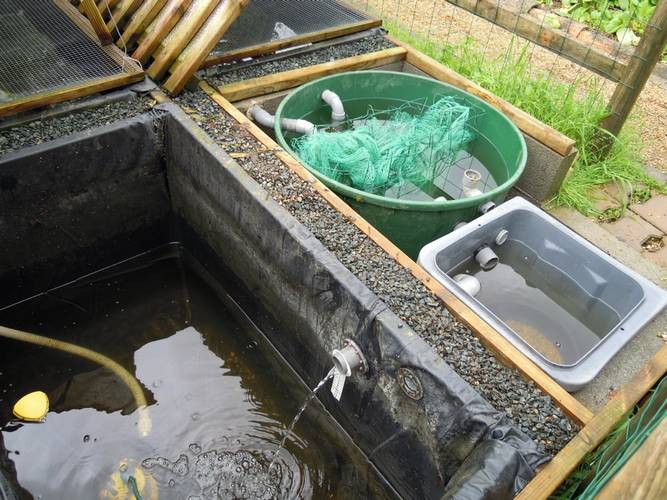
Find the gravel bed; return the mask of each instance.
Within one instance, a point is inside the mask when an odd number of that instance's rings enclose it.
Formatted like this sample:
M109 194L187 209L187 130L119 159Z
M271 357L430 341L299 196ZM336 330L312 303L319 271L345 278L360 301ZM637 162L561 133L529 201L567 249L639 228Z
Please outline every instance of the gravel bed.
M11 128L0 130L0 156L24 148L46 142L81 131L106 125L119 120L135 116L149 110L152 106L152 99L146 95L129 100L110 103L102 106L57 117L36 120Z
M206 71L206 79L213 86L218 86L234 82L318 64L394 47L395 45L381 35L374 35L353 42L332 46L311 52L261 64L223 73L216 73L215 67Z
M549 453L556 454L579 430L546 395L534 383L525 381L518 373L498 362L467 328L453 318L438 299L418 280L330 206L314 189L295 174L271 152L244 130L202 91L193 91L184 94L175 100L227 153L234 153L237 162L284 207L305 226L349 269L390 307L403 320L442 356L463 378L480 392L497 410L505 412L525 432Z

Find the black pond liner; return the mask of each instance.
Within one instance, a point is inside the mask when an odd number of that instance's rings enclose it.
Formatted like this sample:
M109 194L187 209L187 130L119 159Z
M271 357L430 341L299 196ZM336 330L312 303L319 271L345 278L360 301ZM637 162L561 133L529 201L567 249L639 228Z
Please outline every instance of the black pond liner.
M263 328L267 337L312 388L332 365L330 352L350 337L360 345L371 365L367 374L348 383L340 404L327 391L320 394L322 402L391 485L405 498L501 498L514 496L534 475L535 468L549 459L532 440L477 393L290 214L270 198L269 194L173 104L159 106L156 111L6 155L0 161L0 281L4 305L176 239L213 272L218 265L231 269L251 299L259 301L282 329Z

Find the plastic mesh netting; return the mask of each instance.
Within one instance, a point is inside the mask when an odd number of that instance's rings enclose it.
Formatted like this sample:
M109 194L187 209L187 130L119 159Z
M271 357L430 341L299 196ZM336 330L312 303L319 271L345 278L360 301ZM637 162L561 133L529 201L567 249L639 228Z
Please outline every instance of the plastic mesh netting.
M349 120L334 127L320 129L315 134L293 138L292 145L300 158L313 168L329 178L366 192L396 198L420 199L414 195L421 195L425 201L442 197L446 199L461 197L461 179L464 170L473 167L474 157L464 148L476 137L476 132L470 125L471 118L480 116L480 111L460 103L458 99L450 96L442 96L422 105L419 111L415 113L415 103L410 103L390 110L376 111L370 106L366 116ZM492 177L488 174L480 187L487 188ZM475 165L476 169L487 171L480 166Z
M36 93L52 90L85 81L119 74L123 72L122 68L105 53L99 46L77 27L75 23L51 0L0 0L0 102L9 101Z
M226 33L224 38L215 48L213 53L218 54L233 50L244 48L276 40L319 31L329 28L357 22L369 18L333 0L252 0Z

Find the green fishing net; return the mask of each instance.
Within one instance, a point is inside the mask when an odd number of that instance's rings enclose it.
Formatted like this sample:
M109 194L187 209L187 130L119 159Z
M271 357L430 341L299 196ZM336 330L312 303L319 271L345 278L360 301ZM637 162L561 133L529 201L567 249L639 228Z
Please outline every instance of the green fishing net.
M383 194L393 186L409 183L416 185L432 182L443 174L457 161L460 151L475 137L469 123L472 108L462 104L454 97L445 96L435 99L430 105L422 104L416 113L414 104L407 104L394 109L377 112L370 108L365 116L345 122L338 130L320 129L315 133L293 139L292 146L302 160L325 176L353 187L370 193Z

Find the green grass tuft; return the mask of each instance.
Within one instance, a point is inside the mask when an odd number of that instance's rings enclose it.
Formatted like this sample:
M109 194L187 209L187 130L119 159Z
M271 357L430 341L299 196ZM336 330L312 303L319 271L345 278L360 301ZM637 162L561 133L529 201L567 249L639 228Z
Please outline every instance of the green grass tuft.
M666 189L664 185L648 176L641 163L641 142L638 134L631 124L627 124L618 139L614 138L610 152L604 159L597 154L594 140L599 131L598 123L607 113L599 79L595 78L580 78L572 84L556 81L544 72L537 72L532 69L528 42L522 42L515 38L504 56L491 60L473 39L469 38L458 44L442 44L412 34L395 23L385 22L390 33L524 111L576 141L579 152L579 156L551 204L571 206L586 215L603 215L595 206L595 189L611 182L620 183L629 193L639 189L664 193Z

